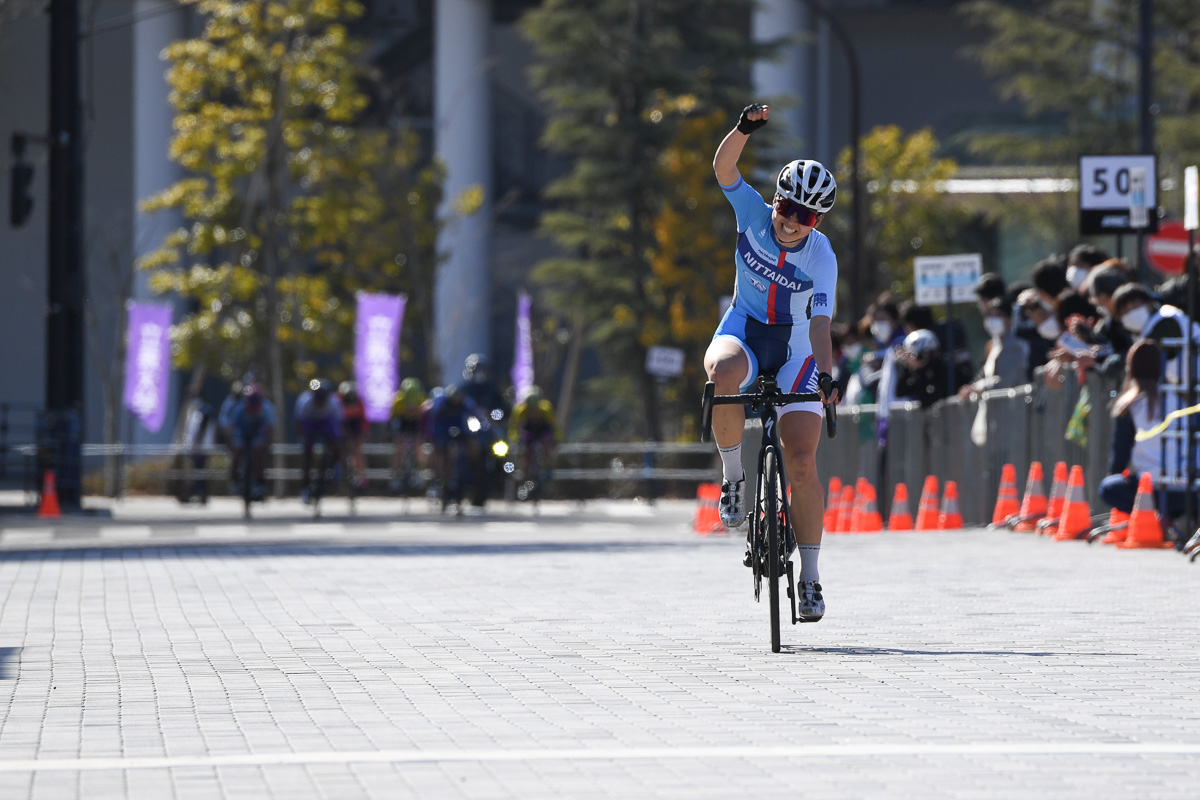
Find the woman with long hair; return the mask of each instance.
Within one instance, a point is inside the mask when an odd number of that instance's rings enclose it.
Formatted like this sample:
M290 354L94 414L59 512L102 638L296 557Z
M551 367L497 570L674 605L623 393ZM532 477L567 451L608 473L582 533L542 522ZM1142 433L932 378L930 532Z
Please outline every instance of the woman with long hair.
M1153 340L1143 339L1136 342L1129 350L1126 357L1126 377L1123 390L1114 403L1111 413L1115 421L1108 476L1102 480L1099 489L1100 498L1110 506L1127 513L1133 509L1140 473L1147 472L1156 477L1163 473L1163 444L1157 437L1138 442L1135 437L1138 430L1149 430L1164 418L1163 400L1158 389L1162 373L1163 351ZM1186 498L1182 491L1167 491L1166 496L1168 514L1173 517L1184 512ZM1166 472L1174 474L1177 460L1175 449L1169 445L1166 449Z

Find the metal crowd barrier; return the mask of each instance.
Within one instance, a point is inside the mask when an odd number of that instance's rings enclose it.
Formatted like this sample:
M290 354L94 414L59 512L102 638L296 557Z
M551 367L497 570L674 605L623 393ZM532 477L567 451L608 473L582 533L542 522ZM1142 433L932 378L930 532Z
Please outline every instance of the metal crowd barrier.
M897 482L906 483L913 512L927 474L937 476L940 489L948 479L957 481L962 514L969 525L990 522L1004 463L1015 464L1021 494L1031 461L1042 461L1049 482L1055 462L1083 465L1089 503L1098 508L1098 482L1106 475L1113 429L1109 408L1119 389L1117 382L1089 372L1083 385L1069 372L1052 390L1039 375L1036 383L984 393L976 400L947 399L926 410L912 402L894 403L888 419L886 457L878 445L876 405L864 405L839 408L839 436L833 440L823 440L818 450L818 471L824 482L834 476L852 482L863 475L877 487L882 512L886 517ZM1087 447L1066 440L1066 428L1085 385L1092 405L1085 424ZM971 434L982 405L986 440L976 445Z

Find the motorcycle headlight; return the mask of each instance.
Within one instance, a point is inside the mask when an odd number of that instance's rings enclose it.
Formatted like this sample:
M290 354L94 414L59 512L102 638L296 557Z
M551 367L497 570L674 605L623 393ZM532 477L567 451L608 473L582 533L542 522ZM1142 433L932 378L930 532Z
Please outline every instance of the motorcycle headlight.
M467 427L470 432L477 433L482 429L482 425L479 419L475 417L470 417L467 421Z
M503 458L508 454L509 448L506 442L502 440L494 442L492 449L493 453L498 457Z

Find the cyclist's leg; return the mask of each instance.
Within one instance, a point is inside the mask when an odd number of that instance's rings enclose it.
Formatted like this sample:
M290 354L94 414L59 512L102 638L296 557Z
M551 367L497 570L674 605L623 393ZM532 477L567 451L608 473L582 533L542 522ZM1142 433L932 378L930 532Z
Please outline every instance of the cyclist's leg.
M798 545L821 545L824 504L821 484L816 470L816 452L822 429L822 416L807 410L794 409L780 417L779 430L783 450L786 473L791 487L792 497L790 506L791 518Z
M754 380L757 371L752 369L752 356L744 344L733 336L719 335L710 342L704 362L708 379L715 384L716 395L737 394ZM742 405L717 405L712 409L712 428L718 447L726 448L735 446L741 443L745 422L745 414Z

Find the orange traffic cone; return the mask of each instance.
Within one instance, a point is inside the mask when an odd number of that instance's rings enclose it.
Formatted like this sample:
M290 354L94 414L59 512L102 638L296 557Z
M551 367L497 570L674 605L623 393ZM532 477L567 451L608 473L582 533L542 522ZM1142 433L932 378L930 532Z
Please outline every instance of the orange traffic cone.
M1127 534L1128 526L1130 515L1114 507L1110 512L1109 518L1107 524L1109 530L1107 536L1101 540L1101 544L1118 544L1125 541Z
M1067 466L1065 462L1057 462L1055 466L1051 491L1046 516L1038 525L1038 533L1048 533L1052 527L1058 525L1063 512L1068 487L1067 482L1068 477Z
M889 515L887 527L888 531L913 531L913 519L909 509L908 492L905 483L897 483Z
M938 482L936 476L930 475L925 479L922 495L919 500L917 519L914 526L916 531L936 530L938 526Z
M1091 514L1085 496L1083 471L1081 465L1076 465L1071 468L1065 505L1061 514L1057 532L1053 538L1057 541L1065 541L1078 539L1091 528Z
M1045 494L1043 468L1041 463L1035 461L1031 465L1024 497L1018 513L1018 521L1012 530L1021 531L1032 531L1036 529L1036 523L1046 515L1048 508L1047 498Z
M720 519L718 507L721 493L721 484L709 483L701 483L697 489L697 498L699 503L693 522L693 529L697 534L706 535L727 532Z
M863 516L867 494L867 488L868 484L865 478L859 478L856 484L854 502L849 525L845 532L850 533L862 533Z
M842 533L849 533L855 499L855 491L853 486L845 485L842 490L842 493L838 517L838 521L835 527L836 531Z
M835 476L830 479L828 499L827 500L823 520L823 527L827 532L835 529L842 484L841 479Z
M994 510L992 524L996 526L1003 525L1011 517L1018 514L1020 502L1018 498L1016 483L1016 473L1014 464L1005 464L1002 469L1002 477L997 500Z
M61 517L61 511L57 495L55 474L53 470L45 470L41 498L38 514L39 518L56 518Z
M1154 506L1152 476L1147 472L1143 472L1140 477L1136 499L1128 524L1126 540L1115 546L1124 549L1160 549L1173 548L1173 544L1164 540L1161 522Z
M868 483L863 510L860 523L860 532L865 533L878 532L882 530L882 518L877 506L877 495L875 487Z
M945 490L943 495L942 508L938 518L938 530L959 529L963 527L963 519L959 507L956 481L946 481Z

